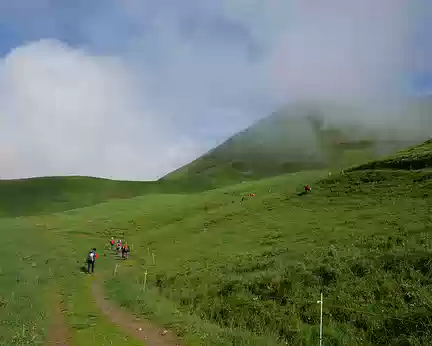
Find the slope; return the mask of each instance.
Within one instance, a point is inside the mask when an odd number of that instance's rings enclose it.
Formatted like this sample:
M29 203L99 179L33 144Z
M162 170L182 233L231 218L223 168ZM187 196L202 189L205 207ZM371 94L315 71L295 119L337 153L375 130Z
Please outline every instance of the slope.
M50 212L66 210L97 203L114 198L123 198L136 196L151 189L151 184L138 182L123 182L104 179L85 177L44 177L42 178L35 178L15 180L0 180L0 216L17 216L38 213Z
M0 217L8 217L49 213L73 209L96 204L113 199L123 199L150 193L168 192L173 193L188 193L206 190L212 187L209 182L197 180L193 181L159 182L119 181L90 177L70 176L72 177L47 177L13 180L0 180Z
M94 344L139 345L137 341L126 335L101 314L91 294L92 280L80 273L81 261L89 247L96 246L101 254L96 271L105 278L105 289L112 300L138 314L177 331L188 345L296 345L317 343L319 329L319 307L316 302L322 290L324 294L324 343L336 345L393 344L432 344L432 273L430 269L432 218L431 202L432 174L430 170L394 169L392 165L374 170L370 166L327 177L327 171L300 172L193 194L158 192L122 199L106 199L103 203L61 212L48 198L45 213L33 216L0 219L0 230L5 236L1 255L0 296L2 325L0 329L0 344L41 344L46 340L53 293L59 286L66 310L64 316L70 328L73 343L78 346ZM133 246L132 257L123 263L111 257L104 247L110 236L126 239ZM429 162L432 143L428 142L392 156L394 160L409 153L414 162ZM302 185L312 183L312 194L301 195ZM116 263L120 266L115 278L112 273ZM377 161L377 167L388 159ZM252 191L256 197L246 197ZM77 197L83 193L76 188Z
M431 114L432 102L423 101L423 103L413 102L387 114L383 111L373 111L361 105L332 104L327 102L301 102L290 105L251 126L191 163L166 176L163 180L204 177L220 182L236 182L255 179L308 169L320 169L326 167L336 171L345 166L360 163L401 149L409 145L413 145L426 139L426 127L432 128L432 121L427 122ZM405 125L400 130L400 121L391 123L390 119L394 119L399 116L403 119L400 109L403 109L403 115L410 114L410 129ZM374 124L375 119L384 119L385 124ZM367 128L360 119L366 119L371 125Z
M384 159L374 161L360 165L356 167L352 168L352 170L377 169L377 168L396 169L408 169L412 170L423 169L432 167L432 138L421 145L415 146L399 152Z
M76 244L84 244L81 236L83 228L88 231L86 241L100 248L111 235L125 239L133 246L132 258L122 263L106 258L100 265L106 280L106 288L111 298L131 310L173 328L191 345L289 345L315 344L319 331L319 307L316 303L321 290L324 294L324 343L336 345L393 344L430 344L432 340L432 275L430 268L432 219L430 193L432 186L432 173L428 170L359 169L354 171L330 177L323 171L301 172L189 195L175 194L145 195L130 199L113 201L59 214L35 216L31 222ZM416 151L426 162L430 157L431 142L427 142L409 152ZM312 183L313 193L301 196L302 185ZM115 278L111 275L116 263L121 265ZM246 197L251 192L256 193L255 197Z
M0 218L0 231L2 235L2 250L0 254L0 317L2 322L0 326L0 345L51 345L55 343L82 346L100 345L137 346L143 344L131 336L125 334L99 311L91 293L91 277L84 277L80 267L89 245L87 239L77 238L73 242L62 234L63 229L45 228L43 224L30 217Z

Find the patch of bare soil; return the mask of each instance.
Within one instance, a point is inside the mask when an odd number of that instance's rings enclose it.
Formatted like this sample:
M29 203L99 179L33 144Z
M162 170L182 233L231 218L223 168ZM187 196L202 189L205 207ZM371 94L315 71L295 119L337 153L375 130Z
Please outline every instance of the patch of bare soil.
M53 305L54 311L50 327L48 333L47 346L71 346L71 332L64 315L65 311L63 297L58 293L56 293L53 298Z
M114 304L106 298L100 284L98 284L97 279L93 281L92 288L94 298L98 306L103 313L110 318L111 321L122 329L127 333L134 336L139 340L144 341L147 346L179 346L181 345L177 337L172 332L156 326L148 320L141 319L125 309Z

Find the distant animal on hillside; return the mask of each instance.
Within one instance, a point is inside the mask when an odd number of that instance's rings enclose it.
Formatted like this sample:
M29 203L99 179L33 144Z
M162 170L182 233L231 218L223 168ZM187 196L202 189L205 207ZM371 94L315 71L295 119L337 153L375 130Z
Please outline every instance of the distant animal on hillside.
M249 192L248 197L254 197L257 195L254 193L250 193ZM244 201L245 197L246 196L242 196L241 201L242 203Z
M304 187L304 191L303 191L299 193L298 192L298 196L301 196L306 195L306 194L311 192L311 188L310 185L305 185Z

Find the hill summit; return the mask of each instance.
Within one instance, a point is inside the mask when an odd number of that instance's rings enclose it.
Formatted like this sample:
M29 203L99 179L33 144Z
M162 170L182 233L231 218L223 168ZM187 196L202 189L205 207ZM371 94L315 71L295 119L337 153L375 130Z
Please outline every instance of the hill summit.
M430 117L431 103L421 99L421 108L418 102L410 103L400 108L398 112L418 117L409 123L412 127L408 128L396 123L395 119L402 114L373 110L365 106L355 105L336 104L325 102L298 102L285 107L247 128L189 164L173 172L162 179L197 179L205 177L219 183L256 179L309 169L320 169L325 168L336 170L390 154L405 147L419 143L426 139L425 119ZM380 123L376 119L382 119Z

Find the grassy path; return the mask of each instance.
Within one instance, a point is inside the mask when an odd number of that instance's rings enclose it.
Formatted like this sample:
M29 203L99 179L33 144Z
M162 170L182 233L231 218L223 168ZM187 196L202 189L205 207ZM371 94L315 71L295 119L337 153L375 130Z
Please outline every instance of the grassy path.
M43 235L44 244L49 251L44 252L50 254L53 266L50 270L51 275L50 287L46 306L49 306L49 314L44 345L73 346L91 346L95 345L102 346L133 346L152 345L122 327L117 320L113 321L101 308L93 293L94 276L85 274L83 263L80 259L85 257L87 248L91 247L91 240L78 237L67 238L62 236L61 227L51 224L52 219L48 217L40 217L39 224L42 229L53 227L61 232L52 232L49 236ZM108 256L98 261L95 272L102 271L107 265ZM32 226L26 222L19 225L19 228L29 227L29 232Z
M70 259L63 269L71 274L61 278L61 284L65 291L65 298L67 310L67 319L56 319L58 323L62 323L61 327L52 327L62 331L64 338L54 334L49 340L49 345L67 345L87 346L92 344L105 345L115 345L136 346L140 345L153 346L174 346L181 345L172 333L156 326L148 321L138 319L130 312L114 304L107 299L103 289L104 276L109 275L109 270L116 258L96 240L101 257L97 261L95 268L95 275L87 275L83 264ZM67 247L73 254L73 258L79 258L79 249L85 249L92 246L87 239L76 238L72 239L57 239L56 244L64 243L58 250L64 252ZM58 312L53 316L58 316Z
M130 335L132 335L137 339L145 342L146 345L151 346L180 346L180 343L172 333L164 329L158 327L146 320L140 319L125 309L118 307L107 299L98 280L93 280L92 287L93 296L97 305L102 312L109 318L111 322L117 325L121 330Z
M71 331L69 326L64 315L65 311L64 300L61 294L55 293L53 296L53 309L52 318L51 324L48 331L48 340L47 345L52 346L68 346L72 345L71 340Z

